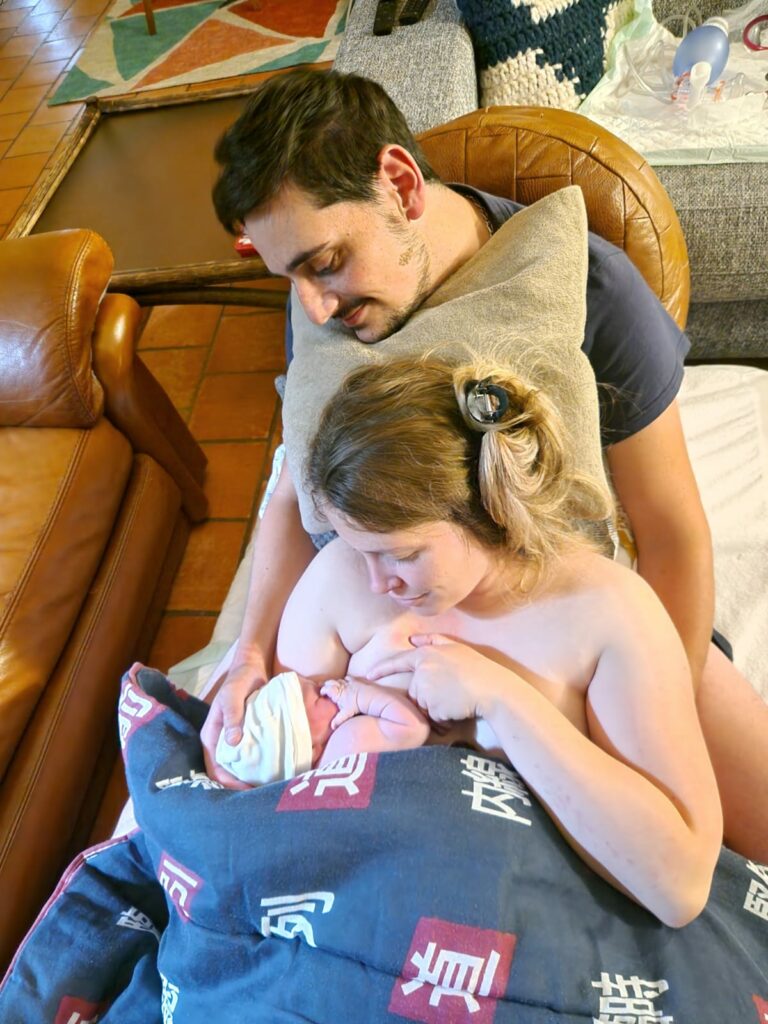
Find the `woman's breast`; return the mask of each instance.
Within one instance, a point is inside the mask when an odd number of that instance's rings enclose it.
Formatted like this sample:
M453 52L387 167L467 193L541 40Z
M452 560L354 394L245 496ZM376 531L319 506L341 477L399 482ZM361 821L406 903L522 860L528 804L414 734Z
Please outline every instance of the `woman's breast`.
M377 624L367 641L350 657L348 674L364 678L384 660L414 650L409 638L416 633L439 632L470 645L490 659L513 671L537 690L583 733L587 734L586 692L595 669L595 660L592 646L574 626L561 618L555 623L540 614L512 616L505 622L471 620L461 616L442 617L438 620L426 620L411 613L398 613L389 620ZM398 671L379 679L380 684L408 692L411 680L411 671ZM477 743L484 750L488 744Z
M366 643L357 651L351 654L348 670L349 675L365 678L369 672L386 659L415 650L408 639L417 630L410 616L400 616L395 619L381 624L376 628ZM392 673L378 680L379 684L407 692L411 682L411 671Z

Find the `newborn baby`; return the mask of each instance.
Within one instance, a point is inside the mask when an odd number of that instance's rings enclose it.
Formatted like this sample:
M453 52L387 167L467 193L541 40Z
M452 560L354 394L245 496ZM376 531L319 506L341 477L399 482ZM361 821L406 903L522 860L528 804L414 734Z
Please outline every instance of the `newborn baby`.
M231 747L221 733L216 751L216 759L220 765L243 782L260 785L289 778L352 754L414 748L425 744L430 732L428 720L406 695L396 690L350 677L319 683L293 672L283 672L273 678L247 700L241 742Z

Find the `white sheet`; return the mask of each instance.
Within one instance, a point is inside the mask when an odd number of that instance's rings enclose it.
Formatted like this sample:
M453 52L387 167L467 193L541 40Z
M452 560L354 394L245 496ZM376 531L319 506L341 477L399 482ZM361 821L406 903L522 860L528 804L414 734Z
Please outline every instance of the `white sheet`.
M692 463L712 532L715 558L716 624L734 646L735 663L768 702L768 371L735 365L689 367L680 394L681 415Z
M654 165L692 164L768 160L768 108L765 101L765 76L768 69L768 52L752 52L738 40L731 39L729 59L721 77L724 87L717 101L714 88L707 90L700 104L690 112L682 101L672 102L671 95L675 87L672 64L679 40L655 21L650 0L636 0L636 17L617 34L611 45L606 73L579 108L579 112L623 139ZM737 75L743 76L743 96L729 96L728 88Z

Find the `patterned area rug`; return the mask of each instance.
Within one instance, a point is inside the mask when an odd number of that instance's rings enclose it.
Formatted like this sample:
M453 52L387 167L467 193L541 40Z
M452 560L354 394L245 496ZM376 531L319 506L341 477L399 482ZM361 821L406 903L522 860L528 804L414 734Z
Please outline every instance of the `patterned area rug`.
M50 102L52 106L96 95L109 96L278 69L299 64L333 60L344 28L349 0L313 0L309 3L295 3L277 0L153 0L157 33L150 36L141 0L117 0L89 40L78 64L72 69Z

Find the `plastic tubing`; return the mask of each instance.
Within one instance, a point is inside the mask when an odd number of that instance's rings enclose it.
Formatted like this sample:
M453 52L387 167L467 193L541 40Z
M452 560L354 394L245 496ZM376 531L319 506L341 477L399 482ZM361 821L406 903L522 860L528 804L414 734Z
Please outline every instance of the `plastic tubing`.
M744 28L742 36L743 42L746 47L753 51L763 51L768 50L768 46L764 46L752 39L751 36L752 31L757 25L768 21L768 14L763 14L752 19Z

